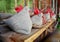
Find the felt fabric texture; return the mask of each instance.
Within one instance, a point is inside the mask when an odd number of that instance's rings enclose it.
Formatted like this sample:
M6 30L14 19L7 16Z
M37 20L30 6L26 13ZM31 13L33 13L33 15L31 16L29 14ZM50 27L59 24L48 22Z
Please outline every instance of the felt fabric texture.
M46 21L49 21L50 19L50 13L45 13L47 14L44 14L46 18Z
M16 14L10 18L5 21L6 24L10 26L13 30L19 33L28 34L30 34L32 27L32 22L30 18L29 11L29 9L27 5L26 8L25 6L23 10L22 10L17 14Z
M40 25L44 24L43 23L42 19L43 20L42 18L43 14L41 13L38 15L34 15L31 19L33 24Z

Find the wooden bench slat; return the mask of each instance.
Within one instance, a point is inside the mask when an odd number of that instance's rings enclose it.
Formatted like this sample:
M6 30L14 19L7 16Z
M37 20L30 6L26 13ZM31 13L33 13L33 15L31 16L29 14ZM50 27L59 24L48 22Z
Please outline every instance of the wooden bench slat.
M16 39L17 42L19 41L20 42L32 42L41 35L44 31L48 29L48 28L54 21L55 20L51 20L51 22L47 23L45 26L40 29L32 29L31 33L29 35L17 34L16 32L16 35L19 35L15 37L11 36L15 39ZM12 34L8 33L10 34L7 33L2 35L4 37L6 37ZM13 34L12 31L11 33Z

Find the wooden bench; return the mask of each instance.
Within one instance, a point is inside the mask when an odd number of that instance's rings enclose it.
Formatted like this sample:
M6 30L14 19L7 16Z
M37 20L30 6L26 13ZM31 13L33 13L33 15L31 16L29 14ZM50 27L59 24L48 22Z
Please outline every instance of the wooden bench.
M1 35L3 38L4 42L9 42L9 38L11 41L11 38L13 42L34 42L34 40L36 40L39 36L43 34L44 31L47 31L50 26L54 23L54 20L51 20L50 22L45 25L45 26L40 29L32 29L32 31L29 35L19 34L16 33L15 32L10 32L9 34L9 32ZM45 35L48 33L46 32L45 32L46 34ZM12 33L14 33L16 34L12 35L14 34Z

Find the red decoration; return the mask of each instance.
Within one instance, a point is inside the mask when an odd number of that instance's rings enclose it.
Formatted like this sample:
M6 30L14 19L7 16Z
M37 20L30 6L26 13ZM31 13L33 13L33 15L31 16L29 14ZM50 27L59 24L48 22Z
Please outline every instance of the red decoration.
M19 7L18 5L15 9L17 13L21 11L23 8L23 6L21 4Z
M51 17L55 14L54 13L49 7L46 11L46 13L50 13L50 18L53 18Z
M54 14L52 11L50 14L51 19Z
M37 8L34 9L34 14L37 15L39 14L39 9Z
M46 13L48 13L49 11L49 13L53 11L49 8L47 8Z

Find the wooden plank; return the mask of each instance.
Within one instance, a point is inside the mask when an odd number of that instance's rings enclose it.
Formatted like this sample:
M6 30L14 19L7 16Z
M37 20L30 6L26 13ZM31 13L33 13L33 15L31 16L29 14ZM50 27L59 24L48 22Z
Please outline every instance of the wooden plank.
M24 34L15 34L15 36L12 36L12 40L14 38L14 39L16 42L33 42L34 40L37 39L44 31L47 30L49 26L51 26L51 25L54 22L54 20L52 20L43 27L41 29L32 29L31 33L29 35L24 35ZM12 35L10 33L9 34L7 33L7 35L3 34L2 36L5 37L9 38L9 35ZM17 36L16 35L17 35ZM8 36L8 37L7 36ZM16 37L15 37L16 36Z
M47 29L48 29L48 27L55 21L53 20L50 22L42 28L37 31L33 34L27 37L24 36L23 38L24 42L31 42L32 40L32 42L38 37ZM26 34L26 36L27 36L27 35Z
M19 32L19 34L15 32L11 31L3 34L1 34L1 38L2 37L4 42L13 42L11 41L16 42L24 42L24 39L29 37L34 34L34 33L38 31L38 29L32 29L32 32L28 35L20 34ZM31 42L32 42L32 41L31 40Z

